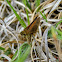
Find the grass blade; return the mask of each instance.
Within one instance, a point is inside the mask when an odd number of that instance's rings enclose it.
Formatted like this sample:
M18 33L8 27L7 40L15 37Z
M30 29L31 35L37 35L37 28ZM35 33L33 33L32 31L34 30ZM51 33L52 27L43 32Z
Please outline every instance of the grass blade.
M5 52L4 54L7 55L11 54L11 49L9 47Z
M18 62L24 62L30 52L30 45L29 45L26 43L25 43L20 47L18 55Z
M26 11L27 16L28 26L30 23L28 13L27 8Z
M40 0L36 0L35 3L36 1L36 6L37 8L40 4Z
M22 0L22 1L26 7L28 5L29 7L28 1L26 0ZM28 14L28 10L26 9L27 18L28 26L30 23ZM26 6L26 4L27 4L27 5Z
M13 11L17 18L20 22L23 27L26 28L26 24L25 23L17 13L11 5L8 0L6 0L9 5Z
M26 4L29 9L31 10L30 4L29 4L27 0L26 0Z
M23 3L26 7L26 0L22 0Z
M60 23L62 23L62 20L61 21L60 21L56 24L56 28ZM62 19L62 16L61 18Z
M12 59L12 60L12 62L20 62L24 62L27 57L28 56L30 52L30 47L31 49L30 45L27 44L29 43L24 43L20 46L19 51L19 52L17 51L19 50L17 50ZM15 61L13 61L14 58L16 57L17 53L18 52L18 56Z
M60 30L56 29L55 29L58 33L59 34L62 36L62 32Z
M58 35L57 34L57 38L60 40L62 40L62 36Z
M54 39L56 40L57 39L54 27L52 25L51 30L51 32Z
M44 12L44 14L43 15L40 11L40 13L42 16L46 21L47 23L47 19Z
M27 0L22 0L23 4L29 8L31 10L30 4L29 4Z
M13 62L13 61L17 54L18 50L17 50L12 58L11 62ZM16 60L17 60L17 59L16 58Z
M0 50L5 50L5 48L1 47L0 46Z

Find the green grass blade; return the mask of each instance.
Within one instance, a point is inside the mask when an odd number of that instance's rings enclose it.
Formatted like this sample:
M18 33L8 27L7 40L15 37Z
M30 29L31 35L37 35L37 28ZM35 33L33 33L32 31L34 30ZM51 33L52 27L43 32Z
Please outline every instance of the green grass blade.
M22 45L19 50L18 57L18 62L24 62L30 52L30 47L31 49L30 45L29 45L26 43Z
M26 7L26 0L22 0L23 3Z
M47 19L45 15L44 11L43 9L44 17L44 18L46 21L47 23Z
M17 54L18 50L17 50L12 58L11 62L13 62L15 61L13 61ZM17 60L16 58L15 62L16 61Z
M52 26L51 29L52 35L54 38L55 39L59 38L57 39L62 40L62 32L61 31L56 29ZM58 34L56 35L55 31L56 32L57 30Z
M46 21L47 23L47 19L44 12L44 16L40 11L40 13L42 16Z
M26 28L26 24L25 23L17 13L11 5L8 0L6 0L9 5L13 11L17 18L20 22L23 27Z
M4 54L7 55L11 54L11 49L9 47L5 52Z
M60 40L62 40L62 36L58 35L57 34L57 38Z
M30 23L28 14L28 10L26 9L27 18L28 26ZM23 2L26 7L27 5L25 4L28 4L28 1L26 0L22 0L22 2Z
M48 37L51 38L52 38L51 30L49 30L48 33ZM62 40L62 36L58 34L57 37L59 40Z
M26 0L26 4L29 9L31 10L30 4L29 4L27 0Z
M56 24L56 28L61 22L62 24L62 20L60 21Z
M27 16L28 26L30 23L28 13L27 8L26 11Z
M60 30L56 29L55 29L58 33L59 34L62 36L62 32Z
M53 26L51 28L51 32L54 39L56 40L57 39L55 30Z
M22 0L23 4L29 8L31 10L30 4L29 4L27 0Z
M19 52L17 51L19 50L17 50L12 59L12 62L24 62L28 55L29 55L31 47L29 47L31 46L27 44L29 43L24 43L20 46L19 51ZM18 52L18 58L17 56L16 60L13 61L14 58L16 57L17 53Z
M5 48L1 47L0 46L0 50L5 50Z
M40 4L40 0L35 0L36 4L36 6L37 8Z
M48 33L48 37L52 38L51 30L49 30Z
M56 24L56 28L60 23L62 23L62 20L61 21L60 21ZM61 18L62 19L62 16Z

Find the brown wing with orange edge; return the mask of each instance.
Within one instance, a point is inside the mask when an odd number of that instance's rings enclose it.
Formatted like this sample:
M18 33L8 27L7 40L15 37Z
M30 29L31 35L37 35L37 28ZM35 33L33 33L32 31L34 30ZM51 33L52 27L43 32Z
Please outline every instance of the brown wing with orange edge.
M40 22L40 17L36 17L32 23L26 28L24 30L26 34L31 34L36 33L38 27Z

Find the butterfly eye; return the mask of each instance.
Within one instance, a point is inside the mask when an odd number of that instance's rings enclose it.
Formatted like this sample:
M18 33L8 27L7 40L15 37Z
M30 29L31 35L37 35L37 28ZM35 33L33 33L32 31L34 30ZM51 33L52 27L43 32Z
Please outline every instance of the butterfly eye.
M25 36L26 35L24 31L23 30L20 34Z
M26 36L26 34L22 34L25 36Z

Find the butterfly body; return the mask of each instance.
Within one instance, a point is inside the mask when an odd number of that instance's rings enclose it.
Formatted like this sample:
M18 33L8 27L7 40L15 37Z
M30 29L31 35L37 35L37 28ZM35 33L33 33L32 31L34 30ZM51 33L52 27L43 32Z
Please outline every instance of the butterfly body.
M26 35L30 34L29 35L36 33L38 27L40 22L40 18L38 17L36 17L32 23L27 27L24 29L25 30L20 33L23 35L25 34Z
M35 34L37 31L38 27L40 23L40 17L36 17L30 25L24 29L25 30L21 32L21 35L24 35L26 38L29 44L31 41L31 35Z

